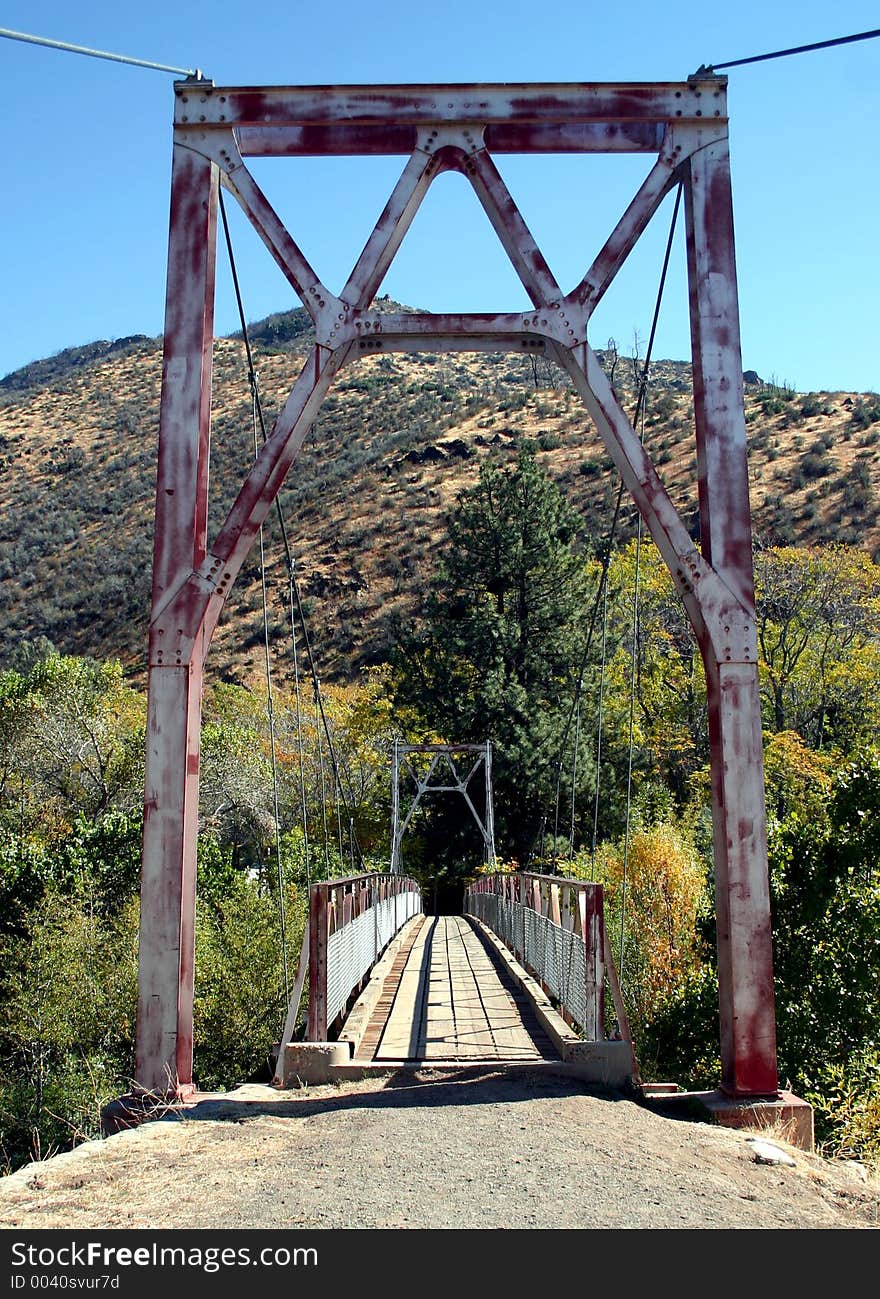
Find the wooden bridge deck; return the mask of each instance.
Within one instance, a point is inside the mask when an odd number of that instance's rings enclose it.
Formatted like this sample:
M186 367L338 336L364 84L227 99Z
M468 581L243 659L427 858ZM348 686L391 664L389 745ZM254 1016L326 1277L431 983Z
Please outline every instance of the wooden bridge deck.
M380 1063L431 1061L517 1061L559 1059L531 1006L470 922L460 916L424 917L420 925L414 925L388 976L355 1058Z

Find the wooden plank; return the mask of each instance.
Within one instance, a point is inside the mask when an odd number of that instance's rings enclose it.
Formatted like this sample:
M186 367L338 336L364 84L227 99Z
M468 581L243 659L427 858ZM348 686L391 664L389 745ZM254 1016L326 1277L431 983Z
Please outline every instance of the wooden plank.
M464 917L436 917L426 921L405 957L390 974L358 1055L378 1062L459 1060L480 1062L541 1059L554 1055L532 1012L530 1026L522 1021L528 1003L506 982L476 931Z
M374 1058L380 1060L418 1059L422 1056L424 1044L423 1003L423 972L426 956L432 946L434 922L428 919L421 927L407 957L406 963L401 973Z

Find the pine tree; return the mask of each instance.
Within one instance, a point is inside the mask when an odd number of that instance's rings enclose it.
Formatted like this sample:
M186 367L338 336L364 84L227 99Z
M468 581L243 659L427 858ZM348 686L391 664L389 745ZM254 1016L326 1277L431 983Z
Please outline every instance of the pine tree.
M401 639L399 700L415 707L447 742L493 742L496 821L500 851L523 860L536 851L544 828L552 834L558 762L571 711L580 664L590 583L579 540L580 519L529 451L522 451L512 469L487 462L475 486L462 492L448 521L448 535L418 629ZM583 754L579 763L583 779L589 775L589 758ZM458 839L445 818L444 835ZM570 731L564 761L571 762Z

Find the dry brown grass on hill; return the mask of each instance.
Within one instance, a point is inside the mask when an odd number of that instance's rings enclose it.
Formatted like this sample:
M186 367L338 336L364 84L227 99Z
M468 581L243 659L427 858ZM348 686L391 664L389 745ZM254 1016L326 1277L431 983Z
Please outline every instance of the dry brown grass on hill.
M605 535L617 484L608 457L563 374L545 362L517 356L373 357L341 374L281 494L324 676L345 678L387 655L392 619L411 615L431 574L443 536L445 512L488 455L510 459L525 440L584 517L585 542ZM159 340L138 340L71 368L60 357L37 382L2 389L0 404L0 638L4 645L45 634L63 652L121 657L137 677L142 672L146 639L161 354ZM842 540L876 553L880 545L877 503L880 486L880 398L845 393L801 394L759 383L746 388L754 530L761 544ZM220 338L215 345L210 523L216 531L254 454L243 344ZM690 367L663 360L654 365L646 419L646 444L671 495L689 524L697 517ZM211 654L212 671L232 680L248 680L260 671L261 620L257 562L252 553L235 586ZM264 404L270 421L289 391L311 337L291 315L290 340L254 344ZM280 544L273 518L267 527L274 646L282 658L289 652ZM626 407L633 405L632 365L621 361L614 378ZM622 536L633 528L632 509L623 521Z

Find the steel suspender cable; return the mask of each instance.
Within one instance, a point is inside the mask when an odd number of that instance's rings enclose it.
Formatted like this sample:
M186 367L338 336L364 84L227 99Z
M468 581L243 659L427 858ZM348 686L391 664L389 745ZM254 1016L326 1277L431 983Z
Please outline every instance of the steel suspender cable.
M289 1003L290 995L286 927L286 907L281 846L276 733L271 665L267 583L265 561L264 528L261 524L259 531L259 547L264 638L265 670L267 697L267 717L269 726L275 838L275 850L284 983L285 989L285 1000ZM257 432L257 401L255 385L253 391L253 439L255 460L259 451Z
M618 978L623 985L625 931L628 875L628 857L630 844L632 792L632 778L634 747L634 728L637 664L639 655L638 634L640 603L640 567L642 540L642 519L640 511L638 515L632 610L631 635L631 654L629 698L628 745L625 834L624 842L621 916L620 951L618 966ZM644 445L644 407L641 422L640 442Z
M273 805L279 916L281 933L282 961L286 1001L290 998L286 927L286 912L280 830L280 816L278 790L277 751L271 669L271 660L268 615L268 602L265 560L264 531L261 523L259 531L259 550L264 630L265 668L267 692L267 715L269 727L273 794ZM265 442L265 428L257 378L249 339L245 337L249 384L251 393L254 459L259 455L258 424ZM221 192L219 204L230 266L240 319L244 322L244 312L226 212Z
M320 789L321 797L322 831L325 868L329 878L330 872L329 841L326 802L326 785L323 746L321 739L321 723L320 696L318 683L313 681L313 693L315 712L316 739L318 750Z
M570 866L573 858L573 849L575 826L576 787L577 769L577 761L580 733L581 707L581 700L579 695L577 702L573 754L571 791L570 810L570 825L568 861Z
M339 766L321 695L308 629L298 585L294 576L293 587L297 610L302 628L306 652L306 659L312 678L317 708L321 720L335 778L338 782L339 791L346 814L352 823L354 819L339 776ZM358 862L363 870L365 864L362 850L355 830L354 841Z
M309 839L304 769L304 749L302 723L302 707L294 608L294 597L292 571L288 576L288 588L292 652L294 671L298 755L300 778L301 816L302 814L304 860L306 876L306 889L310 888L311 881Z
M289 582L303 633L307 666L311 675L316 704L316 719L320 718L319 731L319 749L323 764L323 754L320 748L320 729L323 728L334 774L345 811L352 827L354 819L342 785L334 746L322 699L307 625L294 569L294 564L289 538L280 500L276 496L275 505L282 539ZM247 328L223 197L221 189L219 201L242 332L250 374L254 380L259 421L263 442L268 439L253 362L253 355ZM364 859L357 835L353 830L353 837L359 863L363 869ZM322 800L322 809L326 825L326 808ZM328 837L325 832L325 845Z
M604 691L607 654L608 592L607 580L604 585L602 639L600 657L600 672L596 737L596 759L593 822L591 841L591 882L595 877L595 859L598 831L599 804L601 783L602 731L604 716Z
M575 693L560 743L557 764L557 774L555 804L555 833L558 833L558 824L562 765L564 752L583 687L583 680L592 643L599 607L603 600L614 539L621 508L625 485L620 482L613 515L603 555L601 574L594 599L585 643L580 663ZM635 428L642 418L650 366L680 206L682 189L680 184L676 194L644 362L641 372L632 423Z
M621 919L620 958L618 969L618 981L623 984L625 925L628 873L628 857L630 837L635 688L641 552L643 524L641 512L639 510L637 528L636 567L634 586L632 654L630 689L630 708L626 819L623 870ZM659 311L669 263L680 204L682 190L680 185L676 197L664 259L657 302L646 352L645 364L642 369L635 424L640 421L641 432L640 441L644 446L644 415L651 356L659 317Z

